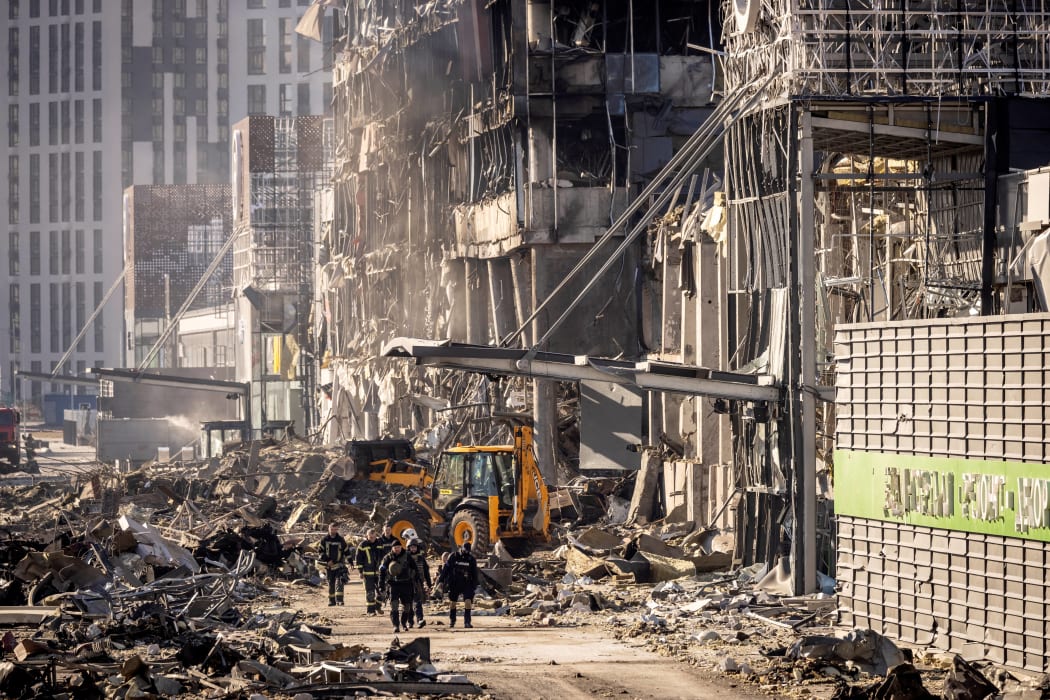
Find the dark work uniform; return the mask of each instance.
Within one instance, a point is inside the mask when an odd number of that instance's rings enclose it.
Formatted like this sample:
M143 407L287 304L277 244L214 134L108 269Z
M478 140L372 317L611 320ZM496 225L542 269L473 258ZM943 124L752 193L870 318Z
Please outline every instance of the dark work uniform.
M423 606L425 595L425 590L431 588L432 582L428 562L427 564L425 552L417 551L414 555L409 549L409 555L416 564L417 574L414 584L414 615L410 620L410 624L417 623L422 628L425 624Z
M365 539L358 545L355 562L357 567L360 571L365 588L367 608L367 613L374 614L381 612L381 605L377 599L378 585L378 570L381 559L379 540L371 541Z
M390 618L396 633L402 626L407 630L411 621L415 582L418 575L415 561L403 548L399 555L393 551L386 555L380 565L379 572L380 586L390 585ZM401 609L399 618L399 604Z
M348 545L345 539L340 535L333 535L329 534L322 539L320 545L320 560L326 567L329 586L329 605L344 605L344 585L348 575L347 564Z
M392 535L388 536L384 535L380 535L377 537L377 541L379 548L378 552L379 556L378 562L383 560L391 551L392 546L394 542L401 542Z
M452 553L448 561L442 568L440 581L448 593L450 604L450 627L455 627L457 612L457 602L461 596L464 601L464 627L472 627L471 620L472 604L478 582L478 572L476 559L470 552L470 545L466 542L459 551Z

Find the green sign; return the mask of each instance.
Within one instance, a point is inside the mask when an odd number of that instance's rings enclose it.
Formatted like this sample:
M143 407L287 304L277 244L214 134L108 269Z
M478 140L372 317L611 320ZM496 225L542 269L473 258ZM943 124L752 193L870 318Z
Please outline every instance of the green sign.
M835 452L835 510L837 514L968 532L998 535L1050 542L1050 464L973 460L839 450Z

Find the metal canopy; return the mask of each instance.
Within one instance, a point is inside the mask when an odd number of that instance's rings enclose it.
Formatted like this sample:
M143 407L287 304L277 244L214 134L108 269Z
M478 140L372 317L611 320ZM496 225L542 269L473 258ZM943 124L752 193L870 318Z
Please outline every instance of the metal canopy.
M642 389L747 401L778 401L781 389L768 376L715 371L702 367L651 361L636 362L561 353L537 352L530 358L528 350L409 338L395 338L384 345L381 353L383 357L412 358L420 365L499 375L520 376L567 381L600 381L636 386Z

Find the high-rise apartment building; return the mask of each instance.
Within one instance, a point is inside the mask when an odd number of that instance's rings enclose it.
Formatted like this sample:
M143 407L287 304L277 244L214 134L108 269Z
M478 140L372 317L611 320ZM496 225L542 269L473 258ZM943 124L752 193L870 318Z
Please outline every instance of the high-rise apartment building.
M0 238L0 252L8 268L0 292L0 393L7 399L33 399L61 387L35 382L23 386L13 378L16 369L48 373L58 364L123 270L122 191L130 185L228 184L230 125L251 113L321 114L327 104L330 81L325 44L298 38L293 29L310 0L9 0L0 12L0 48L8 57L8 77L0 93L8 126L0 172L7 185L7 230ZM78 373L92 365L123 366L126 348L122 294L115 293L71 352L62 373Z

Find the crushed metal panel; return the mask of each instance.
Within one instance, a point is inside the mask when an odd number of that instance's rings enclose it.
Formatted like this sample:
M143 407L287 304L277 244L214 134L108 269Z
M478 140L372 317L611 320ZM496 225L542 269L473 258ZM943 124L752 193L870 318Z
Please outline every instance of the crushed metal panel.
M648 93L660 93L660 64L659 55L653 54L633 53L635 54L607 54L606 59L607 82L606 87L608 93L623 93L627 94Z
M641 443L641 429L643 416L641 391L631 387L612 383L580 381L580 466L581 470L620 469L638 470L638 457L627 448Z

